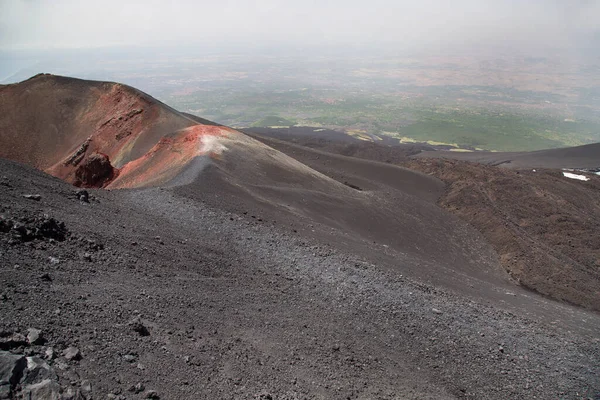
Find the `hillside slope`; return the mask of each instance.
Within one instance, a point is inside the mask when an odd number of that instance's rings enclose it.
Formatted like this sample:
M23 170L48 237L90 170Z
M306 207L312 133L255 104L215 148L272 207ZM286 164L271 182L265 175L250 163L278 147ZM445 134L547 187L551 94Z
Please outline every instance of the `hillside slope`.
M176 111L146 94L128 86L116 83L88 81L45 74L40 74L18 84L0 86L0 108L3 112L0 116L0 156L29 164L79 186L107 187L119 175L126 164L148 154L166 136L199 124L199 122ZM228 132L225 128L210 127L211 129L194 133L221 135ZM183 133L184 140L199 141L199 137ZM181 169L183 165L172 164L169 169ZM124 173L132 172L130 167Z
M343 157L331 159L331 169L320 172L238 131L181 114L147 95L127 86L45 75L39 75L27 81L0 88L2 104L9 112L3 114L1 125L8 128L0 139L3 156L32 165L74 184L84 186L101 186L109 189L176 186L179 193L193 199L211 202L217 207L246 211L250 209L271 220L288 220L298 228L347 250L367 251L374 246L378 248L383 258L392 258L389 252L400 251L407 260L399 267L428 280L465 290L458 276L464 275L504 285L509 278L499 267L495 254L476 232L434 205L443 190L443 183L435 178L395 166ZM102 175L107 167L110 174Z
M79 200L72 186L26 166L0 159L0 249L1 255L0 346L49 368L40 374L27 374L22 385L11 385L13 394L49 377L66 395L80 393L95 397L146 398L154 389L162 399L260 398L306 399L466 399L593 398L600 390L597 373L599 318L596 314L512 290L461 276L462 285L481 286L482 296L465 296L409 277L403 266L411 261L397 252L385 264L379 256L382 247L371 246L359 256L290 228L290 220L266 220L259 214L232 213L180 194L178 189L90 190L89 203ZM61 231L45 229L22 237L20 226L32 228L54 217ZM31 345L17 340L31 328L40 329L45 343ZM62 354L73 345L81 352L79 358L68 360ZM39 201L22 197L30 192L40 196ZM5 361L7 351L0 351L0 360Z
M553 298L600 310L600 244L596 233L600 228L600 177L587 173L590 180L586 182L572 180L563 176L561 171L547 169L519 170L445 159L429 159L424 156L436 153L424 152L413 158L402 148L382 146L370 143L345 145L319 137L319 146L328 151L346 153L369 160L392 160L397 164L442 180L446 185L436 198L439 205L477 229L498 253L502 267L518 284ZM330 176L337 176L345 170L344 178L362 185L376 177L370 176L363 181L348 177L353 169L330 160L341 157L296 144L313 146L317 138L306 137L302 139L281 135L279 139L257 136L256 138L277 149ZM571 155L573 164L564 164L568 157L552 161L561 165L595 165L595 145L520 154L523 160L540 160L537 153ZM336 170L335 165L343 166Z

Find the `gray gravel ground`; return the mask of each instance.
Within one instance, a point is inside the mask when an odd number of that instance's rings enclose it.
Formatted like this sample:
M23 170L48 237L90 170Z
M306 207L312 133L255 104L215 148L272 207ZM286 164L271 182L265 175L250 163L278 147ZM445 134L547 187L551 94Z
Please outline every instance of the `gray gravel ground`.
M570 323L549 323L532 311L493 303L404 276L401 270L376 265L366 252L355 255L268 221L233 213L180 197L173 190L153 189L136 191L92 192L90 203L80 202L69 185L31 169L1 160L0 219L14 220L46 214L64 223L69 233L63 242L40 238L25 243L15 239L14 231L0 234L0 344L11 333L27 334L28 327L40 329L46 341L43 345L9 345L11 353L42 356L55 372L64 398L75 392L82 398L112 398L131 399L158 396L163 399L234 398L293 399L429 399L458 398L489 399L600 399L600 316L530 295L550 313L573 316ZM81 360L66 360L62 351L72 345L81 351ZM397 254L396 264L416 262ZM41 200L25 199L22 194L40 194ZM50 346L56 353L52 358L45 354Z

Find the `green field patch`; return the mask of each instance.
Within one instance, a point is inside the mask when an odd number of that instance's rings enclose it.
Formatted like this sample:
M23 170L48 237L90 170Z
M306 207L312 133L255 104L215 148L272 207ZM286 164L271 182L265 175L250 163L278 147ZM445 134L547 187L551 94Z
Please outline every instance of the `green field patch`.
M500 114L472 113L445 113L439 112L421 112L418 117L418 121L400 129L400 136L424 142L438 142L463 147L502 151L528 151L589 143L594 139L589 125L580 124L558 120L544 119L526 116Z
M282 117L276 116L267 116L257 121L252 124L253 127L288 127L293 126L296 124L295 122Z

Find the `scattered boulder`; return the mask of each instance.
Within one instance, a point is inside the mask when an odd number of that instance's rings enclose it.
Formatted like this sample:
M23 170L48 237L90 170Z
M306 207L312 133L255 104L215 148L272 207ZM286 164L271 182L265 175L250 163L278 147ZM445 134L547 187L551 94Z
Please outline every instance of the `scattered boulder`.
M29 328L28 331L27 340L29 344L34 345L38 345L43 344L45 340L44 339L41 330L34 328Z
M111 164L109 158L106 154L95 153L85 159L77 168L75 172L75 181L72 183L76 186L91 187L102 187L116 177L117 171Z
M145 390L145 386L140 382L135 385L136 386L131 386L128 390L137 394L143 392Z
M75 192L76 197L82 202L87 203L89 203L89 194L87 190L81 189Z
M24 387L22 391L22 396L24 399L49 400L60 400L60 388L59 384L55 381L47 379L35 384L29 385Z
M136 332L141 336L149 336L150 332L147 327L143 324L139 318L137 318L128 324L131 326L132 330Z
M16 241L27 242L37 239L53 239L59 241L64 241L68 232L63 222L60 222L46 215L38 217L26 217L15 220L9 219L0 215L0 232L10 233Z
M84 400L84 398L79 390L71 386L70 386L62 393L61 400Z
M24 370L27 366L27 361L25 357L20 355L16 355L5 351L0 351L0 399L7 399L12 398L13 391L22 379Z
M24 198L32 200L39 201L41 200L41 195L37 194L27 194L22 196L24 197Z
M68 347L63 353L63 355L67 361L76 361L81 360L82 356L78 348L71 346L72 347Z
M158 394L155 390L147 390L144 395L144 398L149 399L158 399L160 398Z
M82 395L87 398L90 397L90 396L92 392L92 386L90 381L88 380L83 380L80 385L80 390Z
M23 335L18 333L14 333L3 331L5 332L0 332L0 350L8 350L22 346L26 346L28 343L26 337Z
M38 357L26 357L26 368L23 373L23 376L21 380L21 385L30 385L35 384L47 379L55 381L58 379L56 374L54 371L45 361Z
M132 363L136 361L137 360L137 356L132 354L128 354L123 356L123 360L127 362Z
M55 355L54 349L53 347L49 347L45 350L44 354L46 359L50 360L54 359Z

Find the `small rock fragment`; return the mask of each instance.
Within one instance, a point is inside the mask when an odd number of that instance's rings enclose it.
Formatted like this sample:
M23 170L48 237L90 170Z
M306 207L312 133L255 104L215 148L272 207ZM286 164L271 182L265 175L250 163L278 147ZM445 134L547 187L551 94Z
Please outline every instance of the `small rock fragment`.
M80 392L74 388L72 387L68 387L62 394L61 400L79 400L81 399Z
M43 380L49 379L55 382L58 378L53 368L50 367L48 363L36 356L31 357L26 357L27 367L20 382L21 385L29 385L36 384Z
M138 319L136 319L130 323L130 325L133 331L137 332L140 336L148 336L151 334L150 333L146 326Z
M45 351L45 355L46 359L51 360L54 358L55 354L53 347L48 347Z
M431 311L437 314L442 314L442 311L438 309L434 308L430 309L433 310Z
M160 398L158 394L155 390L149 390L145 392L144 397L147 399L158 399Z
M58 383L49 379L47 379L35 384L26 386L23 390L23 398L28 399L60 400L60 387Z
M133 363L136 359L137 357L135 355L131 354L126 354L128 355L123 356L123 359L128 362L131 363Z
M10 392L18 383L23 374L23 373L27 366L27 361L25 357L7 352L3 351L0 351L0 398L10 398Z
M28 330L27 341L32 345L37 345L42 344L44 343L44 339L41 330L34 328L29 328Z
M82 357L80 352L78 348L72 346L68 348L63 352L63 356L69 361L73 360L76 361L81 359Z
M88 398L92 391L92 386L90 381L88 380L83 380L80 385L81 393L87 398Z
M24 197L24 198L32 200L39 201L41 200L41 195L37 194L27 194L22 196Z
M85 203L89 203L89 193L86 191L88 190L80 189L82 190L77 190L75 193L77 198L81 201Z

